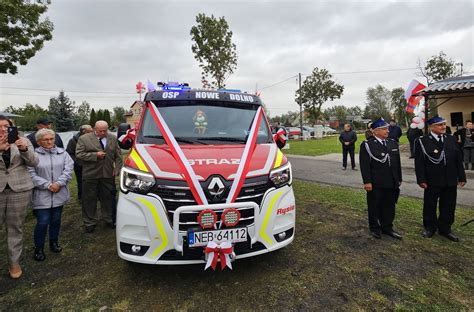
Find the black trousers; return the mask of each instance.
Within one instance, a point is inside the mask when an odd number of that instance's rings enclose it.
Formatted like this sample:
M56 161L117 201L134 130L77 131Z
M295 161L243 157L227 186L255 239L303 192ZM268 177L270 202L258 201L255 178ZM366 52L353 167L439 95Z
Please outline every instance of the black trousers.
M77 186L77 195L79 200L81 200L82 194L82 166L75 164L74 165L74 170L76 178Z
M415 140L409 140L410 152L410 156L412 157L416 156L414 154L414 150Z
M457 193L457 187L441 187L429 186L424 191L423 219L423 223L426 230L435 231L438 229L441 234L447 234L451 232L451 227L454 222L455 217L455 213ZM438 201L439 203L439 216L437 216L437 211Z
M97 212L97 199L99 199L102 213L102 219L107 223L113 223L113 217L115 206L115 196L116 192L115 185L115 178L100 178L98 179L83 179L83 192L82 207L83 221L85 226L91 226L96 225L98 221Z
M368 216L369 230L373 232L380 233L381 231L385 232L389 232L393 230L393 222L395 215L395 205L398 198L399 189L393 188L378 188L374 187L372 191L367 192Z
M355 154L354 156L355 147L348 148L344 148L343 146L343 167L346 168L347 166L347 154L349 153L351 161L351 167L354 168L355 168Z

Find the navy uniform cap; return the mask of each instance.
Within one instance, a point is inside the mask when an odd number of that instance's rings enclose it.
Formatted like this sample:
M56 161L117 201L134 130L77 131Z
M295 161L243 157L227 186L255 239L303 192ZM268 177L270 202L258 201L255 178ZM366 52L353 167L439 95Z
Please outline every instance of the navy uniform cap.
M435 117L430 118L427 122L428 125L432 125L446 122L447 121L443 118L439 116L435 116Z
M384 128L389 127L389 124L385 122L386 121L382 118L378 118L380 119L375 120L370 126L371 129Z

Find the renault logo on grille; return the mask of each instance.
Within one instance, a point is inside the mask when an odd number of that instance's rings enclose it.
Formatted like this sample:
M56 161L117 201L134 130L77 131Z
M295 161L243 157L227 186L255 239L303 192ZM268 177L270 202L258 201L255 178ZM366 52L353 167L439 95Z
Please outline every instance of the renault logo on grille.
M208 188L210 195L211 195L216 199L220 198L223 193L224 193L225 187L223 183L219 177L214 177L209 184Z

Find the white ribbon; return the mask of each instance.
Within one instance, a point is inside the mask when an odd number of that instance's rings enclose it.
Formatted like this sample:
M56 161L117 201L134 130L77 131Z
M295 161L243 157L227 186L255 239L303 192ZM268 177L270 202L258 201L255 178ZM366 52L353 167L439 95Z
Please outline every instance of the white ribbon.
M257 124L261 116L262 107L260 106L257 110L252 125L250 132L248 136L247 140L238 169L230 190L227 198L226 203L232 203L234 195L235 194L242 179L246 179L243 176L243 171L249 155L253 137L258 133Z
M175 149L180 159L179 160L184 166L187 172L191 179L191 182L197 192L199 197L201 200L203 205L208 205L207 199L195 173L190 164L172 133L163 118L156 106L150 102L150 106L155 113L171 143Z

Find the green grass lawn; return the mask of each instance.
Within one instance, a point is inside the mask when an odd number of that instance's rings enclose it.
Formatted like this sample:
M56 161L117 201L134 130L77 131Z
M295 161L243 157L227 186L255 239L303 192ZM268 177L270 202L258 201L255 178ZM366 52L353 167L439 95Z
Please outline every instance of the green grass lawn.
M232 271L203 271L203 265L173 266L159 266L135 264L124 261L117 257L114 231L100 224L93 234L83 234L80 205L75 198L64 209L60 241L65 250L57 255L46 250L47 260L39 264L32 259L32 231L36 220L29 213L25 227L25 250L22 265L25 274L16 282L7 277L6 244L3 228L0 236L0 269L0 311L59 310L130 310L185 311L189 310L260 311L276 310L287 311L377 311L381 310L410 311L470 311L474 305L474 224L463 226L459 225L474 216L473 208L458 207L454 230L461 238L461 243L454 243L437 235L430 239L421 238L421 201L417 199L400 197L394 227L405 236L401 242L385 236L379 241L368 236L365 193L359 190L294 181L297 212L295 241L281 250L263 255L234 262Z
M302 155L313 156L323 155L333 153L341 153L342 146L338 139L340 135L335 135L333 136L327 136L320 139L315 139L304 141L292 140L288 141L290 148L283 151L288 154ZM358 139L356 143L356 153L358 153L360 144L366 137L362 134L358 134ZM404 134L400 139L400 144L408 144L408 139Z

